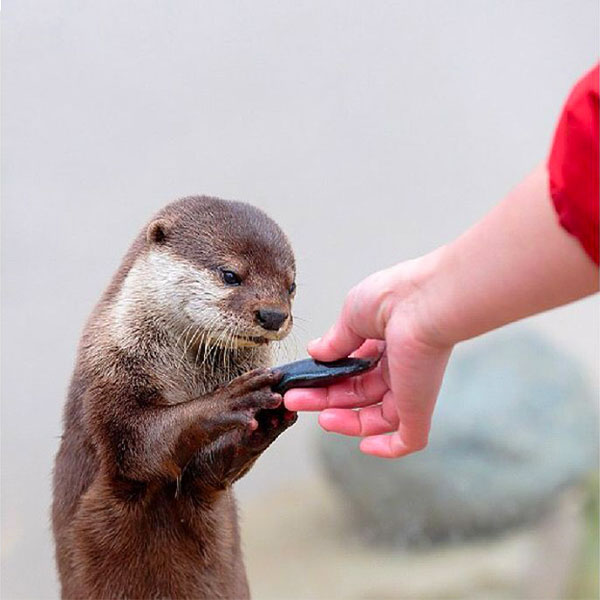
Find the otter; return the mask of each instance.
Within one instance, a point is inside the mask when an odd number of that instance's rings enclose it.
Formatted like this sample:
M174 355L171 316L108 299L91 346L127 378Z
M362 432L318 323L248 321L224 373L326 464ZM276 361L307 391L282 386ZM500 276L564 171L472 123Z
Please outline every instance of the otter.
M64 431L54 467L52 521L62 598L187 598L236 599L250 597L243 561L232 484L247 473L262 452L296 420L296 414L285 409L281 395L272 390L282 375L270 370L270 343L283 338L292 328L291 305L295 290L295 261L288 239L274 221L258 209L244 203L199 196L178 200L159 211L138 235L84 327L64 412Z

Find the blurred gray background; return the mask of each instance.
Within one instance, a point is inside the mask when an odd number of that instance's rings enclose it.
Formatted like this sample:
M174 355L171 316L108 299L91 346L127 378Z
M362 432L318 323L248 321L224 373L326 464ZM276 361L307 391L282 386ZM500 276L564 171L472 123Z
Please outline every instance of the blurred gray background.
M162 205L182 195L202 193L247 201L267 210L291 237L298 263L296 350L290 349L291 358L303 356L305 343L330 325L348 288L371 271L426 252L452 239L479 218L547 154L560 108L574 81L596 61L598 10L596 1L484 1L480 0L255 2L153 1L5 0L2 13L2 176L2 594L4 598L53 598L57 596L49 522L51 468L61 429L61 411L82 324L140 226ZM315 469L311 444L316 419L305 414L237 487L242 504L288 481L309 476ZM593 380L598 376L598 299L589 299L529 320L529 325L580 360Z

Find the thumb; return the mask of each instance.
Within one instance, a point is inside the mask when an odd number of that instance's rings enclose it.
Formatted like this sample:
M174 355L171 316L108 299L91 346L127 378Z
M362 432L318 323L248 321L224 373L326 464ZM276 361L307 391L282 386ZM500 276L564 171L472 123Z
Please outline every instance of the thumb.
M330 361L347 357L364 343L366 339L384 339L384 331L385 327L380 316L380 306L374 286L370 285L373 275L362 282L348 293L338 320L328 331L324 336L313 341L308 344L308 351L315 360Z
M345 322L340 319L325 335L308 343L308 352L314 359L327 362L346 357L362 345L365 339L354 332Z

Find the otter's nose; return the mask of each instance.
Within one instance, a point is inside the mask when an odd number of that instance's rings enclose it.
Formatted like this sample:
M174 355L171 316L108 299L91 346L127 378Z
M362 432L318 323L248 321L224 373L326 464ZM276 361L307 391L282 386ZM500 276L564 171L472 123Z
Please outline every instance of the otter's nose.
M277 331L289 316L287 314L279 311L268 309L262 309L256 311L255 315L258 323L265 329L273 331Z

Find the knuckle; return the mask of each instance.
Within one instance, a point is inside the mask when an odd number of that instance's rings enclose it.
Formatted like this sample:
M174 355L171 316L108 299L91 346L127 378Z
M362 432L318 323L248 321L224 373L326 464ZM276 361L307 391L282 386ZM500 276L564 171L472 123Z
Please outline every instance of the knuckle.
M375 401L378 399L371 389L365 384L365 378L359 374L359 376L352 378L351 381L352 390L356 397L368 401Z
M409 450L412 452L417 452L422 450L426 448L428 441L427 439L419 439L421 440L416 440L412 441L412 443L408 445Z
M422 450L426 448L428 444L428 439L426 438L416 442L415 446L415 450L418 451Z

